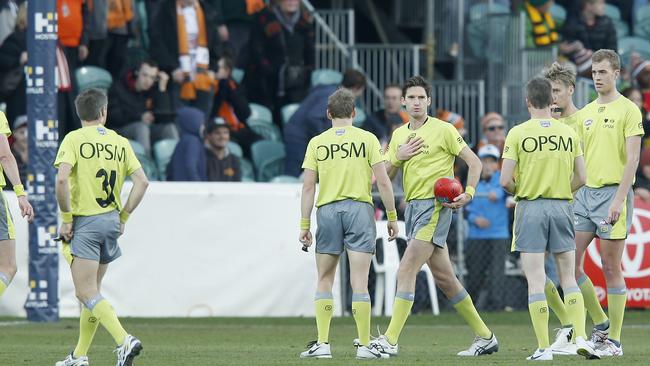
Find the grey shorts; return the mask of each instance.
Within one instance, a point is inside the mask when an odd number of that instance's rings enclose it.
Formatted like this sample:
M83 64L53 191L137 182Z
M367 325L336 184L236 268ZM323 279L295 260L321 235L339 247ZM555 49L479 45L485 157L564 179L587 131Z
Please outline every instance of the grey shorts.
M102 264L106 264L111 262L121 256L121 251L118 245L117 240L120 235L120 225L119 214L116 210L111 212L90 216L75 216L73 224L73 237L70 243L70 249L73 257L97 261Z
M376 226L374 218L374 209L371 204L348 199L334 202L318 207L317 212L316 252L323 254L333 254L338 255L342 253L345 248L357 252L374 253L376 244Z
M11 214L9 210L7 202L4 194L0 187L0 241L9 240L15 240L15 230Z
M572 204L569 200L547 199L537 199L532 201L524 200L518 201L515 209L514 232L511 251L530 253L543 253L547 251L554 253L558 253L575 250L575 239Z
M443 206L434 199L427 199L423 200L412 200L408 202L405 212L405 227L408 240L415 239L432 243L442 248L445 247L452 220L452 210Z
M607 224L605 221L608 215L608 211L612 201L615 197L618 185L614 185L598 188L582 187L576 194L574 204L574 210L575 230L583 232L591 232L596 234L599 238L609 240L615 240L626 239L632 224L634 196L632 188L628 193L622 208L619 220L613 225Z

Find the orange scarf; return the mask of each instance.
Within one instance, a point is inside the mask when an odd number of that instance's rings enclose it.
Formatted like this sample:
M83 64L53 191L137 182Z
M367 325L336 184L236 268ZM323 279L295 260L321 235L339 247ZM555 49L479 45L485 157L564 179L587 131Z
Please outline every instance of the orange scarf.
M120 28L126 26L127 23L133 19L132 4L131 0L109 0L109 7L108 12L107 23L108 29L115 29Z
M236 132L246 127L237 117L231 104L227 101L223 101L219 107L217 115L223 118L230 128L232 132ZM219 90L219 84L217 81L215 89L215 95ZM230 87L233 87L234 81L229 80Z
M189 42L185 22L181 0L176 0L177 16L177 28L180 66L185 75L185 81L182 86L180 95L182 100L195 100L197 90L202 91L209 91L214 83L208 73L209 67L209 53L205 20L203 11L200 4L196 3L195 9L199 31L198 38L198 46L196 50L196 67L194 81L191 77L191 58L189 52Z
M265 6L264 0L246 0L246 10L248 15L252 15L258 12L263 9L266 5Z

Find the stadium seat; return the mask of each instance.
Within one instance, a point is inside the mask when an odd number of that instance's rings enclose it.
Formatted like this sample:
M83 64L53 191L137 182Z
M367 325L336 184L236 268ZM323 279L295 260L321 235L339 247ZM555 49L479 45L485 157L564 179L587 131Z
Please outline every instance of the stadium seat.
M638 53L643 59L650 60L650 41L639 37L624 37L618 39L618 52L621 58L621 67L629 67L631 54L634 52Z
M553 4L550 10L553 20L557 23L562 23L566 20L567 14L566 9L562 6L557 4Z
M78 91L81 92L90 88L96 88L108 90L112 84L112 78L110 74L107 70L93 66L82 66L84 67L77 68L75 72L75 77L78 87Z
M248 121L252 119L257 120L261 120L265 121L269 123L273 123L272 113L268 107L259 104L253 103L249 103L249 107L251 111L249 118L248 116Z
M300 181L298 177L291 176L287 175L282 175L274 177L269 181L272 183L300 183Z
M240 158L240 160L243 156L243 152L241 147L238 143L231 141L230 141L227 146L229 152L234 155Z
M389 236L388 234L386 221L376 221L377 239L377 251L372 258L373 267L376 273L375 295L373 301L373 315L378 316L382 315L382 308L386 309L384 315L391 316L393 309L393 303L396 291L397 279L397 274L400 261L399 252L396 244L388 241ZM426 263L421 270L425 271L426 275L433 315L439 315L439 306L435 281ZM404 222L398 221L399 232L398 237L406 241L405 228ZM381 256L377 254L381 252Z
M257 181L267 182L273 178L282 174L284 167L284 159L286 155L284 145L283 143L274 141L268 141L267 140L255 142L251 147L251 152L252 158L257 174Z
M332 69L317 69L312 72L311 77L311 86L313 87L319 85L329 85L338 84L342 82L343 76L340 72Z
M364 110L360 108L356 107L356 114L354 119L353 120L353 125L360 128L366 120L367 116Z
M153 152L155 159L157 168L159 172L165 172L173 154L175 148L178 142L178 139L164 139L157 142L153 145ZM165 180L165 174L161 174L161 180Z
M146 155L146 152L144 146L138 142L133 140L129 140L129 144L130 143L133 150L136 155Z
M159 179L158 171L156 165L146 153L144 146L137 142L138 141L129 140L133 150L137 158L141 164L144 171L149 180L155 181ZM163 177L166 172L162 172Z
M646 4L638 8L635 13L634 24L634 34L639 37L650 39L650 4Z
M242 180L242 182L254 182L255 180L254 169L252 163L248 160L244 158L240 158L240 165Z
M625 37L629 35L629 28L627 23L621 20L613 20L614 28L615 26L617 38Z
M233 79L237 84L241 84L245 74L245 71L241 69L237 68L234 68L231 75Z
M495 3L480 3L470 7L469 12L470 21L474 21L476 20L483 19L486 15L491 14L510 14L510 9L506 6L501 4Z
M613 20L620 20L621 18L620 10L617 6L609 4L605 4L605 15L609 17Z
M293 103L291 104L285 105L281 110L282 119L283 125L287 124L292 115L297 111L300 105L299 103Z
M249 119L247 122L249 128L256 133L264 138L265 140L280 141L282 140L282 136L280 131L278 127L269 122L263 120L255 119Z

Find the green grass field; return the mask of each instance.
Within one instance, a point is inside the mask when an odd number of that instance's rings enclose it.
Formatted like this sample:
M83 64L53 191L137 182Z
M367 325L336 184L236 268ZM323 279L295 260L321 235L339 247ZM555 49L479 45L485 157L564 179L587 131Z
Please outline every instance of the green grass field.
M315 338L315 324L312 318L220 318L186 319L123 319L126 330L141 338L145 351L137 360L136 365L174 366L233 365L300 365L317 363L331 365L361 364L368 361L356 361L352 340L357 335L352 317L334 318L331 333L333 360L299 360L298 355L308 341ZM400 340L400 357L375 362L390 365L477 365L508 365L525 364L525 358L532 353L536 343L527 312L483 314L486 322L495 332L500 342L500 350L496 354L479 358L462 358L455 356L456 352L468 346L473 338L471 331L455 313L444 313L440 316L418 315L410 318ZM0 366L25 365L53 365L55 361L62 359L76 344L77 320L67 319L55 324L30 324L17 319L0 319ZM623 332L624 358L590 361L575 357L556 357L553 363L564 365L589 362L604 365L650 365L650 348L647 341L650 336L650 312L628 311ZM112 341L108 333L100 328L89 354L91 365L115 365ZM388 318L373 319L373 328L386 329ZM551 317L551 327L557 326L557 320Z

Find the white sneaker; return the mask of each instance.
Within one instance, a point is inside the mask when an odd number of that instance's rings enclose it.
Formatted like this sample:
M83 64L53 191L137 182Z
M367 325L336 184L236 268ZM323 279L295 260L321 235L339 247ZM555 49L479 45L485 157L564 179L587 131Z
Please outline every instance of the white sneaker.
M550 345L551 350L554 355L576 355L576 346L571 341L573 332L573 328L561 328L557 330L555 341Z
M477 335L468 349L457 353L458 356L478 356L490 354L497 352L499 348L497 339L493 333L489 339L482 338Z
M361 345L357 347L357 351L356 358L359 359L375 359L388 358L389 356L388 354L384 354L374 345L365 346Z
M609 326L607 329L603 330L598 330L597 328L593 328L592 333L589 340L593 344L596 349L600 349L608 338L609 332Z
M74 357L72 351L64 360L56 362L54 366L89 366L88 356L81 356L77 358Z
M379 350L382 354L386 354L390 357L396 356L398 354L399 344L391 345L385 335L380 335L379 337L371 340L370 346L375 348Z
M116 366L129 366L133 365L133 359L140 354L143 348L141 342L136 338L131 335L127 335L122 345L118 346L114 352L117 353L117 362Z
M597 350L599 356L603 357L612 356L623 356L623 350L622 345L618 346L611 341L612 340L607 339L602 344Z
M583 337L579 336L575 339L576 353L583 356L587 359L601 359L598 353L591 342L586 341Z
M329 343L317 343L317 341L313 341L307 344L308 349L300 354L300 358L332 358L331 351Z
M528 357L527 356L527 360L536 361L544 361L553 360L553 354L550 348L547 348L544 350L537 349L534 353L534 354Z

